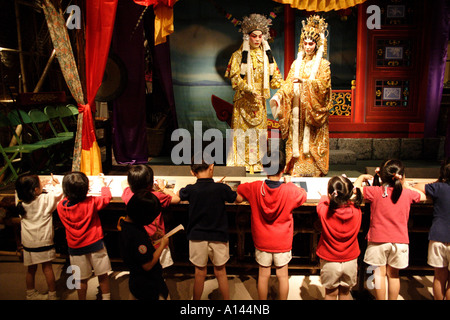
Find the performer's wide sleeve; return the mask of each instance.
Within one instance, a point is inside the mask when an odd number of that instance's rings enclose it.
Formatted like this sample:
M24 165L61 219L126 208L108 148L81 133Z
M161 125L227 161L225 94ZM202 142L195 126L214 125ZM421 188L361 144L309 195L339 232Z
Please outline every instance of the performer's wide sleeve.
M225 75L225 77L230 78L232 87L233 90L247 93L251 93L252 89L242 77L241 78L240 69L241 55L239 51L232 54L232 56L229 61ZM235 97L235 101L236 99L238 97Z
M303 85L303 91L305 95L309 95L309 99L302 99L303 105L306 109L306 122L310 125L317 127L321 127L327 122L330 110L332 106L331 95L331 79L330 64L326 59L322 59L320 67L318 71L316 79L312 80L304 80Z
M290 70L286 79L282 84L280 88L273 97L270 101L271 110L273 115L279 119L279 121L282 137L284 139L288 138L289 129L289 125L291 117L292 100L294 96L293 83L293 79L295 71L295 65L296 61L295 60L291 66Z
M274 71L271 79L270 84L271 89L276 89L280 88L284 81L283 80L282 76L278 67L275 60L274 61Z

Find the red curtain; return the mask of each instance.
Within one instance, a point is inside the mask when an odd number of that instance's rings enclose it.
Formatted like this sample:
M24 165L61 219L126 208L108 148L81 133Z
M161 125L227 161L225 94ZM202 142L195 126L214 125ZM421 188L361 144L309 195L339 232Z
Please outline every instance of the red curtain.
M169 7L173 7L177 0L134 0L135 3L139 5L146 6L154 5L154 4L158 5L159 4L163 4Z
M94 124L91 112L95 112L95 97L102 82L105 68L108 56L112 33L113 31L117 5L118 0L91 0L86 2L86 29L85 33L86 41L86 96L86 105L78 105L83 115L82 142L82 150L81 171L93 174L101 172L101 158L96 141Z
M86 13L86 75L87 103L93 107L96 94L102 82L105 68L109 52L110 44L113 31L117 5L118 0L91 0L87 2Z
M134 0L135 3L139 5L145 6L149 6L155 4L156 4L160 1L156 0Z

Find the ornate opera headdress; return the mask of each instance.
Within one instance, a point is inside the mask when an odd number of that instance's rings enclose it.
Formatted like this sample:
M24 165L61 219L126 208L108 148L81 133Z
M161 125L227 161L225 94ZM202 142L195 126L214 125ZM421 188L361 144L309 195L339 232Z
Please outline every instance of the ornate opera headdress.
M313 40L316 44L316 50L312 67L309 78L311 80L315 79L322 59L326 52L327 42L326 38L328 34L327 26L328 26L324 19L317 15L308 17L305 24L305 20L302 21L302 28L297 58L295 66L295 72L294 74L296 78L300 78L300 72L302 61L305 56L304 48L303 44L304 40L309 39ZM300 157L299 144L299 115L300 83L294 83L293 119L293 157ZM309 154L310 127L306 123L303 133L303 154Z
M326 54L327 46L327 41L326 39L328 35L328 31L327 29L328 25L323 18L317 15L308 17L306 21L304 19L302 22L303 27L301 33L299 47L299 51L303 50L303 42L307 39L311 39L316 43L316 47L319 48L322 46L324 47L324 54Z
M252 14L247 17L244 17L241 23L240 32L242 32L244 36L244 40L250 34L254 31L257 30L261 31L265 40L270 39L270 32L269 34L271 23L272 25L272 20L262 15L258 14Z
M274 71L274 61L268 41L270 38L269 30L273 20L268 18L260 14L251 14L247 17L244 17L242 21L240 30L243 34L242 59L241 64L241 69L240 74L243 79L247 74L247 81L250 85L253 77L250 55L249 35L254 31L258 30L262 32L263 36L262 44L264 53L264 89L269 89L269 83Z

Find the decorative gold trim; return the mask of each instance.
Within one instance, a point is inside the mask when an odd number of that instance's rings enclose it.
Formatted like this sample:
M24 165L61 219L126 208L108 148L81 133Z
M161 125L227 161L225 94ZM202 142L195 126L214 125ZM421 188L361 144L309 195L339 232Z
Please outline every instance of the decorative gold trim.
M351 116L352 106L352 96L351 91L343 90L341 91L332 91L332 97L333 107L330 111L330 115L339 116Z

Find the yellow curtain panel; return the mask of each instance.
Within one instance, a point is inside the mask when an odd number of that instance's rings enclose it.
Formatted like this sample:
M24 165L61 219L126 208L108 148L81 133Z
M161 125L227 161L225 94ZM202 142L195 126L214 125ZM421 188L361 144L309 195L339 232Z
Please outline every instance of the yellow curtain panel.
M348 8L362 3L367 0L273 0L273 1L284 4L289 4L293 8L301 10L314 11L325 11L323 12L334 10L339 10Z
M162 5L157 5L159 6L154 7L155 19L154 23L155 27L155 32L154 36L155 40L155 45L161 44L166 42L166 37L174 32L173 19L173 7L170 7Z

